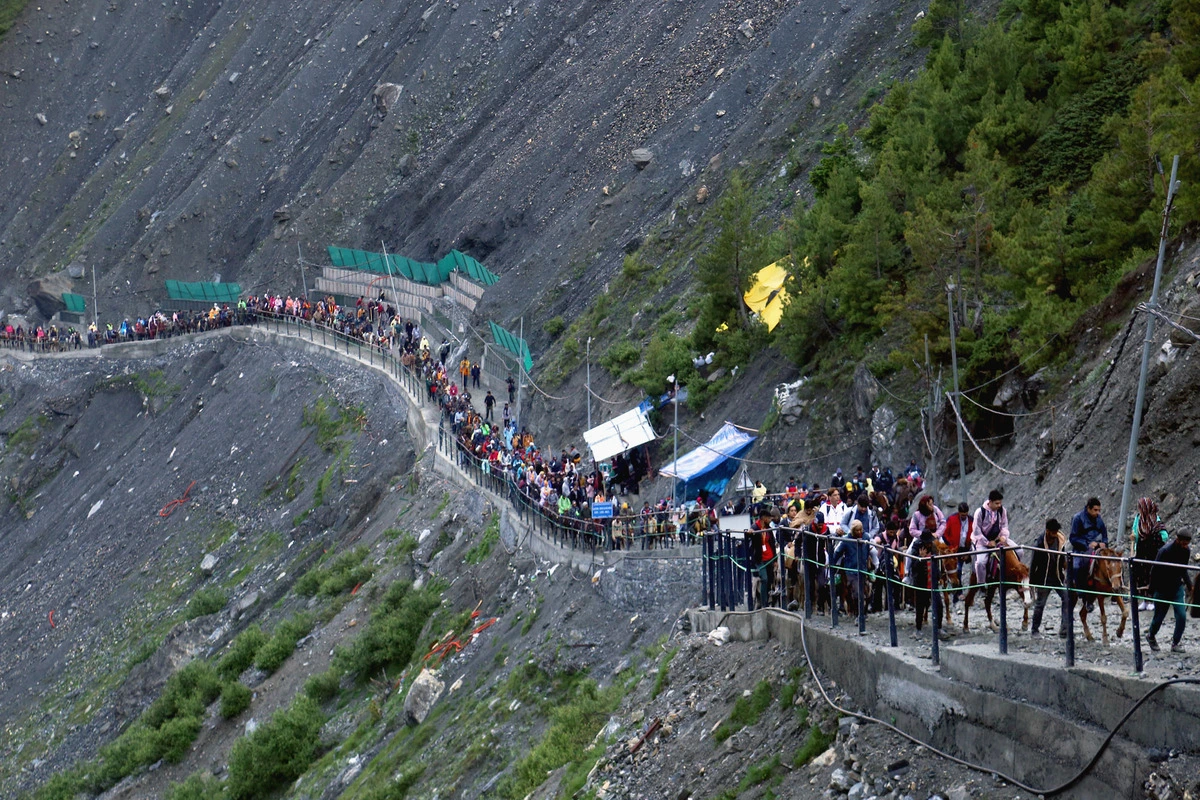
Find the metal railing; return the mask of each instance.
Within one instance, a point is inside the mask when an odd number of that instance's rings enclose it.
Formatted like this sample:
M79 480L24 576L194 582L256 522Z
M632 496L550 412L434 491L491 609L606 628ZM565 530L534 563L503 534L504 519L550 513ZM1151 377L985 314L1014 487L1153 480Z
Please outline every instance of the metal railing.
M1135 567L1162 564L1123 555L1052 550L1028 545L995 547L982 551L968 549L923 556L872 541L779 527L744 534L716 531L702 536L704 602L712 611L774 607L795 611L812 620L815 607L829 603L831 628L839 627L839 610L854 597L858 631L866 632L867 605L874 605L870 613L887 613L890 647L898 646L897 613L908 599L918 615L927 609L933 664L940 663L939 645L948 595L983 592L990 623L990 593L999 595L998 645L1001 655L1009 651L1009 594L1042 591L1060 594L1062 627L1065 631L1065 667L1075 665L1075 619L1079 608L1111 598L1121 610L1119 631L1129 616L1135 671L1143 671L1140 602L1175 604L1158 596L1140 594L1129 578ZM1062 583L1038 584L1009 575L1008 555L1039 551L1065 565ZM1118 564L1112 583L1123 588L1106 591L1078 581L1092 571L1092 565ZM948 576L974 575L976 556L986 553L989 559L985 582L949 580ZM836 563L832 556L841 543L856 551L853 568ZM767 536L774 555L769 562L761 558L763 535ZM1171 565L1188 571L1195 580L1200 566ZM924 578L920 587L902 576L916 574ZM1033 606L1028 594L1021 601L1022 614ZM1184 609L1196 607L1185 599ZM792 542L791 556L784 553Z

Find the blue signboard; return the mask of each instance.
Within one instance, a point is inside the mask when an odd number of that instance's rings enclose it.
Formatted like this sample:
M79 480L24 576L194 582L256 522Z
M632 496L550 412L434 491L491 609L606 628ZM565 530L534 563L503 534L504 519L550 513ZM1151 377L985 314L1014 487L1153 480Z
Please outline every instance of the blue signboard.
M612 518L614 513L614 504L611 502L599 502L592 505L591 514L593 519Z

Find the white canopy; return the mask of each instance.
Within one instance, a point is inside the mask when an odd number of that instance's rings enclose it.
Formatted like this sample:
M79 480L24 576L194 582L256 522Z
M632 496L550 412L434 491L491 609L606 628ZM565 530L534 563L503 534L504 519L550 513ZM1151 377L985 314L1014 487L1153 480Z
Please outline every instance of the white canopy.
M603 461L657 438L642 408L635 408L585 432L584 438L592 453L593 459L597 461Z

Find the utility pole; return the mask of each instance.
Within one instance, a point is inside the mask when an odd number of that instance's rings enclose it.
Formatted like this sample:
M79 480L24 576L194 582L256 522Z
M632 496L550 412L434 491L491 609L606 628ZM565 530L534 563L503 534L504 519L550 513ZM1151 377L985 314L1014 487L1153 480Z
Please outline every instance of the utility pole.
M298 260L298 264L301 277L305 300L308 300L308 295L303 260L302 258L301 245L298 234L297 244Z
M97 336L99 336L99 329L98 322L99 318L98 311L98 290L96 281L95 268L93 261L92 267L93 289L93 323L97 330Z
M589 336L586 343L586 360L587 368L586 375L587 397L587 427L589 431L592 427L591 404L592 399L590 381L590 344L593 338Z
M934 384L929 352L929 337L926 333L924 337L925 359L927 377L930 387L930 398L927 442L929 454L926 471L928 476L929 492L933 496L937 497L937 482L936 455L934 451L934 424L938 394L936 385Z
M518 433L522 430L521 420L522 400L525 373L524 362L524 352L518 352L517 356L519 373L519 378L517 388L517 406L515 416L516 429ZM520 320L518 351L522 350L523 334L523 315Z
M1117 542L1124 542L1126 527L1126 519L1129 509L1137 446L1143 410L1149 359L1152 350L1155 325L1154 312L1159 311L1158 298L1169 230L1169 221L1175 194L1180 184L1176 180L1179 156L1175 155L1173 161L1160 234L1160 242L1151 297L1147 305L1147 325L1143 348L1140 373L1126 463L1121 505L1119 512Z
M950 338L952 360L953 402L956 415L957 451L960 475L961 491L961 502L969 503L969 490L966 472L963 442L963 437L959 391L959 381L957 365L955 321L953 294L957 287L953 284L948 284L946 289L948 303Z
M673 507L678 507L678 392L678 382L676 374L671 374L667 380L673 384L673 389L672 400L674 407L674 422L673 429L674 443L673 468L676 474L673 477Z
M385 267L386 268L390 287L393 293L392 302L394 304L398 307L398 295L397 295L390 265L390 258L388 257L385 243L381 239L381 246L383 251ZM450 333L453 337L453 332L451 329Z

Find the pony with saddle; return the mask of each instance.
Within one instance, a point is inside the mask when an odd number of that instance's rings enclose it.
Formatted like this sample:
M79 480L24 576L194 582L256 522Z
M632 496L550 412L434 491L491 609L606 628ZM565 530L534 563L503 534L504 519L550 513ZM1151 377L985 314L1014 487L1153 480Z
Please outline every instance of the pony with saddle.
M1029 584L1029 568L1023 564L1013 548L994 549L989 555L986 572L986 583L981 587L973 569L964 599L963 620L963 632L969 632L969 613L979 589L985 587L984 604L989 626L994 630L998 630L998 623L993 619L992 604L997 588L1015 589L1021 597L1023 608L1022 631L1029 628L1029 612L1032 605L1032 595ZM1002 584L1000 570L1000 555L1002 551L1004 559L1004 571Z
M1085 598L1094 598L1099 611L1103 644L1108 646L1109 642L1105 602L1111 595L1120 610L1121 618L1115 634L1118 639L1122 638L1128 616L1128 612L1122 595L1125 591L1123 565L1120 558L1124 553L1105 546L1097 551L1099 558L1087 559L1091 564L1083 570L1084 574L1081 584L1075 588L1086 593ZM1079 616L1087 641L1095 640L1087 621L1089 603L1085 602L1079 605Z

